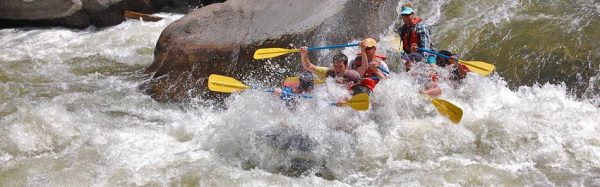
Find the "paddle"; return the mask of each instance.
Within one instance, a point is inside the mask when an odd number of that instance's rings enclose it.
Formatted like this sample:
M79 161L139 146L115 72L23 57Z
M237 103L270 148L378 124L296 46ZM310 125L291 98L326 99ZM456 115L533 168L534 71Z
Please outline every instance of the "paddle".
M236 92L251 88L250 86L245 85L239 81L233 78L225 76L215 74L211 74L209 77L208 84L209 90L217 92L229 93ZM312 98L310 95L304 94L299 95L304 98ZM273 93L275 89L267 89L264 91ZM299 94L287 93L281 93L283 94L287 94L291 96L296 96Z
M210 74L208 81L208 86L210 91L229 93L240 91L251 88L250 86L245 85L239 81L233 78L225 76L214 74ZM351 97L345 105L349 106L356 110L367 110L369 106L369 99L368 94L364 93ZM307 98L312 98L308 95L302 94L302 97ZM271 89L266 92L273 92L273 90ZM286 93L291 94L293 93Z
M495 69L495 65L488 63L480 61L466 61L458 59L459 63L464 64L468 67L469 70L483 76L487 76ZM446 55L435 52L436 51L429 50L422 48L418 48L418 50L430 53L437 55L446 59L449 59L450 57Z
M369 95L366 93L360 93L362 94L358 94L352 97L345 103L339 104L342 106L349 106L354 109L357 110L361 111L368 110L369 106ZM338 106L338 104L336 103L330 103L331 105Z
M246 85L235 79L230 77L215 74L211 74L209 77L208 82L208 86L209 90L213 91L218 92L230 93L240 91L247 89L252 87Z
M458 123L461 120L463 113L462 109L451 103L445 100L441 99L435 99L429 96L424 94L431 102L439 112L448 118L454 123Z
M260 59L271 58L294 52L299 52L299 49L295 49L275 48L261 48L263 49L259 49L254 53L253 58L256 59ZM354 46L358 46L360 44L356 43L352 43L354 44L347 44L337 45L318 47L308 48L309 51L325 49L337 48L341 48Z
M440 113L449 118L452 122L456 123L460 122L461 119L463 114L462 109L447 101L442 99L434 99L427 95L425 95L432 103ZM380 68L382 71L386 72L385 70Z

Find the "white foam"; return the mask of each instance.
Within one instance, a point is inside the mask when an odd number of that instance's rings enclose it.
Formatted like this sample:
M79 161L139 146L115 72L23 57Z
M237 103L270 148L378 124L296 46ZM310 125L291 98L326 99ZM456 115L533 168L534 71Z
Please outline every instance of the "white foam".
M1 84L2 100L9 100L0 105L0 165L11 173L7 181L33 185L155 185L190 184L236 186L294 185L311 186L459 185L536 184L565 184L551 172L568 175L575 185L590 184L582 182L598 174L600 150L600 109L586 100L577 99L568 93L565 85L543 84L511 90L504 79L496 74L486 78L471 73L460 84L441 79L444 99L462 108L464 114L460 124L454 124L439 113L429 100L418 93L422 87L412 75L396 71L378 85L371 98L371 110L360 113L347 107L334 107L328 104L348 95L347 89L334 84L332 79L316 87L312 99L300 99L297 110L291 110L278 98L259 89L233 94L226 100L227 110L203 105L158 103L136 88L143 81L134 72L114 73L71 71L92 62L67 62L74 58L96 56L129 65L149 65L152 53L140 53L136 50L153 48L161 30L179 16L175 15L162 22L156 23L129 21L117 26L99 30L75 31L55 28L24 31L10 29L0 30L1 49L12 48L0 54L1 68L12 70L4 74L11 79ZM314 176L321 170L309 171L305 177L296 178L283 175L283 170L292 168L292 160L299 158L312 161L318 166L325 166L337 178L333 182ZM393 49L392 42L380 42L382 50ZM358 53L355 46L342 51L349 56ZM276 71L283 70L283 66L272 63L267 68ZM247 80L255 86L263 86L260 80ZM510 11L513 4L509 3L504 10ZM390 59L387 64L400 65ZM11 184L2 179L1 184Z

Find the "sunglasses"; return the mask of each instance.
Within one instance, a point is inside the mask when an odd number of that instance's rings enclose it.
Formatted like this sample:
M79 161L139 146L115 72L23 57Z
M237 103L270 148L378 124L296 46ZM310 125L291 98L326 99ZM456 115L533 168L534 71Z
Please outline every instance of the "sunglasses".
M376 47L366 47L365 50L371 50L375 48Z

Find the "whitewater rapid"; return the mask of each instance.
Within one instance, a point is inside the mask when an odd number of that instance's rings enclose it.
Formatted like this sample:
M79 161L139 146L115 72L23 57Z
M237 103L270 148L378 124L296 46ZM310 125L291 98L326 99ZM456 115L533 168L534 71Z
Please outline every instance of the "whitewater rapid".
M121 186L144 185L257 186L419 186L489 185L599 186L600 180L600 109L592 103L593 99L579 99L567 92L566 85L542 84L511 89L498 73L485 78L471 73L459 84L442 81L443 98L462 108L465 113L460 124L454 124L437 112L427 99L417 93L420 88L409 75L396 68L389 79L381 82L372 96L372 108L365 112L358 112L346 107L332 107L327 104L348 93L342 88L329 84L316 87L313 99L301 99L297 110L290 110L277 98L259 89L234 94L225 101L226 109L212 105L200 98L187 103L157 103L137 87L146 80L142 72L153 61L153 48L163 28L183 15L159 14L167 18L158 22L143 22L130 20L116 26L102 29L90 28L81 31L60 28L38 29L0 29L0 186ZM260 81L234 77L248 84L261 87ZM394 46L381 41L382 50L391 50ZM282 67L275 64L265 64L276 71ZM353 55L356 49L345 49L344 54Z

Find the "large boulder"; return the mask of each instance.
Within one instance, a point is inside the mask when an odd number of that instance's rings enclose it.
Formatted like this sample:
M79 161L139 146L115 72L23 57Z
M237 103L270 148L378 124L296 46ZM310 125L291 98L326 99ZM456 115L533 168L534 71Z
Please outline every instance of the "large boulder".
M83 10L83 3L79 0L42 0L34 1L12 0L2 0L0 3L0 27L29 26L38 25L45 26L58 25L70 27L85 27L91 24L87 15Z
M376 37L387 31L390 23L377 23L381 20L394 20L397 15L395 11L398 5L397 1L337 0L273 1L269 0L229 0L224 3L214 4L192 12L168 26L161 35L156 45L154 62L144 71L152 77L142 88L159 101L180 101L199 96L207 98L220 98L218 94L207 91L207 77L211 74L220 74L233 77L244 81L260 81L264 85L274 85L284 77L298 72L301 68L296 55L289 55L268 60L253 60L252 55L257 48L313 46L346 43L356 39L368 37ZM322 50L322 56L329 57L333 50ZM324 58L322 65L327 65L330 59Z
M152 12L173 12L186 14L190 12L192 10L206 6L215 3L221 3L226 1L224 0L153 0L151 1L155 8Z
M84 28L93 25L99 27L110 26L118 24L125 20L122 13L126 10L135 11L145 13L152 13L160 11L174 11L182 13L187 13L187 11L209 3L218 2L222 2L222 0L203 0L199 1L183 0L26 0L0 0L0 27L43 26L61 26L73 28Z

